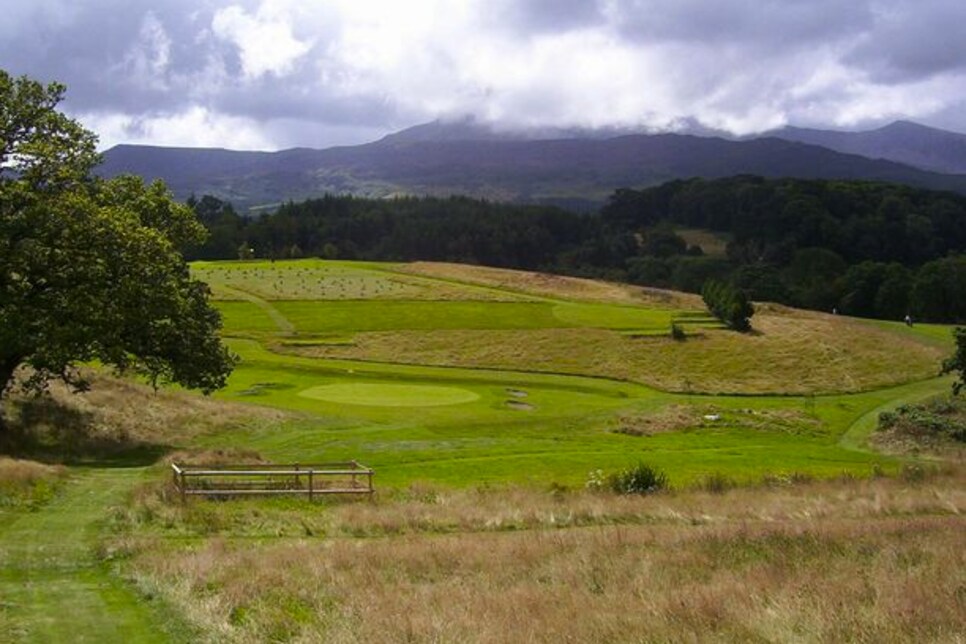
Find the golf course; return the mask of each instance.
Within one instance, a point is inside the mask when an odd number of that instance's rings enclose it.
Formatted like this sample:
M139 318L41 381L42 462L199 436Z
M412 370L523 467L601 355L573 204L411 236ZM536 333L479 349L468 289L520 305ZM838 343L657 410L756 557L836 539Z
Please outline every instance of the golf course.
M252 429L200 438L198 445L210 449L245 445L273 462L304 462L356 459L376 468L381 486L399 486L417 480L469 486L484 482L582 486L591 470L612 471L644 459L664 469L673 484L687 485L715 472L749 483L765 475L868 476L873 467L895 472L899 460L862 448L860 419L878 408L943 392L949 381L937 377L942 357L952 349L948 327L876 323L764 305L755 319L755 334L743 335L723 329L694 296L577 279L443 264L396 265L303 260L287 262L195 263L194 273L209 284L225 320L224 335L241 360L220 399L301 413L289 429ZM671 339L672 322L684 328L684 340Z
M238 359L227 386L209 398L170 387L159 390L94 369L92 392L76 396L55 388L49 408L25 398L10 403L24 456L66 465L27 471L25 467L0 508L0 630L18 641L327 642L382 641L641 641L676 639L775 641L895 640L956 641L964 627L962 513L966 506L961 457L898 449L874 440L879 413L947 394L954 378L939 375L942 361L953 351L951 327L853 318L760 303L748 334L725 329L695 295L568 277L445 263L382 263L306 260L195 262L191 274L208 284L223 321L222 338ZM376 471L373 499L255 498L180 502L170 483L170 462L314 464L357 460ZM643 465L664 477L658 494L622 495L608 489L610 476ZM81 439L57 443L56 420L72 418ZM924 606L908 598L934 594Z

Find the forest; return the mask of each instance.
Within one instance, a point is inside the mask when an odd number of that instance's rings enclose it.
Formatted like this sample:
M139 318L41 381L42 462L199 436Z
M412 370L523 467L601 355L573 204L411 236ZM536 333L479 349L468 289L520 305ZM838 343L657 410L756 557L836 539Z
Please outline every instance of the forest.
M316 199L282 204L277 210L251 219L238 215L231 204L206 195L188 201L210 233L207 243L189 252L191 259L316 257L389 261L436 260L535 270L625 281L646 286L700 292L709 279L726 282L752 299L869 317L945 322L966 322L966 196L880 182L780 179L740 176L716 180L679 180L643 190L618 189L597 213L579 214L552 206L500 203L463 197L374 199L329 195ZM695 229L712 233L725 244L725 252L709 252L698 243L689 243L683 231Z

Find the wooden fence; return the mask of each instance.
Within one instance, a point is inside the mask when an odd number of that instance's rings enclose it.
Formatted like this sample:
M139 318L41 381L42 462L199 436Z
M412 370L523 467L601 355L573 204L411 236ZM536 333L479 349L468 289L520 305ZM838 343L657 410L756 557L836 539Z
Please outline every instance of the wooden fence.
M306 465L300 464L284 465L276 464L199 466L172 463L173 481L183 503L189 495L212 497L244 495L306 495L311 501L316 495L335 494L373 494L373 470L355 461Z

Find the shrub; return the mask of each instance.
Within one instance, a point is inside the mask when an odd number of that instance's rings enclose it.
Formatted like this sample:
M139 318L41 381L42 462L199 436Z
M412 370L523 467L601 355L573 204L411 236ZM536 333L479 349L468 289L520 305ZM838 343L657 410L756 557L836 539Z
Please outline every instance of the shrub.
M702 297L705 304L711 313L730 328L742 332L751 330L750 318L754 315L754 308L744 291L730 284L711 279L707 281L702 289Z
M638 464L611 476L608 481L610 489L620 494L650 494L662 491L668 488L667 477L663 472L643 463Z
M686 338L686 334L683 328L679 324L672 322L670 326L670 334L672 338L677 341L684 341Z

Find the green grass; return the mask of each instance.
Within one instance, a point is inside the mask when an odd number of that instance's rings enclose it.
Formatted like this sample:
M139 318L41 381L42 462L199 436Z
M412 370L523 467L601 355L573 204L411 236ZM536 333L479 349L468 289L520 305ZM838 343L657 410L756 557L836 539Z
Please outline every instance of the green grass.
M468 403L479 399L480 395L464 388L423 385L387 383L336 383L338 384L321 385L302 390L299 395L308 398L341 404L361 406L394 407L432 407Z
M126 493L141 477L142 470L88 470L69 483L65 492L39 512L21 513L7 519L0 526L0 596L3 602L0 623L6 620L8 628L0 638L7 637L4 641L29 642L150 642L189 641L192 637L179 619L169 614L166 606L138 595L95 556L103 520L112 506L120 503Z
M273 303L278 311L294 324L299 333L317 334L398 330L544 328L566 325L555 317L553 305L542 303L528 303L457 301L427 302L423 301L349 301L327 302L305 301L281 301Z
M230 348L242 358L224 391L217 392L211 415L241 408L246 422L208 422L189 415L158 439L187 459L214 450L253 451L274 462L325 462L355 459L374 468L380 497L371 512L393 512L392 499L418 494L419 486L443 486L467 495L518 483L537 495L550 488L582 488L592 472L614 473L642 461L665 472L673 488L696 485L712 476L739 483L899 472L904 460L872 452L866 442L880 410L947 391L951 380L931 377L929 357L950 349L949 328L777 313L762 316L757 336L720 332L703 311L670 307L633 305L633 291L607 287L587 290L597 302L566 298L562 290L526 295L527 276L514 273L511 289L396 273L396 265L305 260L296 262L196 263L194 273L213 282ZM198 503L182 509L158 497L166 512L180 514L185 530L169 541L162 515L142 518L149 531L130 544L122 531L109 552L99 549L126 494L147 478L160 482L162 469L109 468L102 462L33 502L0 508L0 633L15 641L197 641L168 602L185 588L140 578L139 595L124 577L126 547L184 563L208 533L257 536L250 543L271 544L280 533L262 521L278 506L307 520L293 523L306 539L340 505L268 499L235 504ZM279 623L323 618L304 604L279 602L257 587L264 601L247 607L280 614ZM699 395L699 386L750 378L773 395ZM796 391L821 390L833 377L864 378L849 395L789 395ZM617 432L625 418L678 418L648 433ZM641 384L638 373L662 374L660 383L678 383L679 394ZM301 350L360 352L351 359L291 354ZM693 336L681 344L664 338L674 320ZM857 373L842 356L857 345L863 369ZM554 345L544 364L537 364L536 340ZM214 585L189 592L193 602L219 594ZM264 572L267 590L274 593L288 584ZM250 636L250 641L287 638L285 630ZM243 628L247 618L243 611L222 617ZM158 410L144 402L131 412L151 416ZM230 538L213 560L240 546ZM382 337L380 352L367 344L373 335ZM614 377L614 364L626 365L626 377ZM425 363L431 343L436 367ZM346 502L345 514L365 511ZM613 290L614 304L598 301ZM456 366L469 356L479 364ZM215 572L199 572L209 583Z
M379 485L402 486L419 479L457 485L493 482L582 485L591 469L617 470L643 458L668 472L673 485L689 484L715 471L741 481L759 480L763 474L801 473L823 477L850 473L866 477L877 467L896 470L898 460L845 447L840 443L853 424L874 408L927 391L940 391L947 383L934 381L856 395L805 397L745 397L672 395L632 384L591 378L340 361L320 361L275 354L250 341L234 341L231 347L245 358L221 398L292 409L307 415L282 426L261 426L203 437L197 444L209 449L244 445L275 461L322 461L355 458L377 468ZM651 413L671 405L715 406L720 411L721 421L647 437L621 435L611 430L616 413ZM386 406L382 400L367 406L364 400L327 400L303 395L319 387L335 387L350 391L364 384L389 394L396 385L417 393L424 388L445 387L474 393L477 398L456 404L428 407ZM750 411L788 410L805 419L766 429L747 429L734 419ZM523 411L507 406L510 401L524 401L531 408Z
M723 372L716 356L729 361L726 372L743 378L739 363L749 363L759 388L769 383L775 392L801 390L802 381L775 381L760 364L779 366L788 356L781 352L782 333L793 333L794 367L789 373L800 373L819 383L839 368L847 379L856 377L836 354L817 371L802 361L806 348L822 342L822 333L859 333L839 319L793 319L779 313L764 320L764 335L750 339L724 332L703 341L663 342L672 321L686 325L689 333L707 333L717 324L703 312L541 297L540 301L499 301L500 287L471 285L452 278L418 277L423 299L384 299L375 284L400 277L397 265L307 260L295 262L236 262L195 265L195 274L212 276L250 301L220 301L230 345L243 359L220 398L290 410L302 416L281 425L253 425L240 432L208 434L196 442L197 448L247 447L275 461L322 461L355 458L377 468L379 485L400 486L421 479L455 485L495 482L580 485L592 469L616 470L642 459L667 471L673 485L688 484L714 471L740 481L758 480L765 473L798 472L814 476L867 475L875 468L896 469L899 461L863 450L865 417L886 405L946 387L945 381L931 380L847 395L751 396L707 396L666 393L637 383L584 375L609 372L605 367L580 372L579 364L625 364L629 372L645 367L683 379L679 389L701 391L685 381ZM623 414L646 414L681 405L699 409L713 405L721 419L646 437L615 433L613 419ZM453 356L441 364L459 364L459 355L474 354L485 367L487 354L502 351L518 356L511 369L418 365L420 337L432 346L436 334L456 333L434 355ZM553 333L566 329L557 359L568 374L531 372L527 333ZM912 329L878 322L882 335L863 339L871 352L889 337L936 346L946 329L917 325ZM286 282L339 280L342 295L365 296L354 300L319 292L317 299L293 299L297 289ZM280 340L290 350L340 352L367 360L282 354L269 348L290 326L297 335ZM641 337L616 353L600 344L606 337L579 335L579 329L616 330L614 338ZM750 425L741 419L758 412L787 413L787 422ZM387 334L379 351L355 348L367 334ZM485 345L484 337L499 342L499 333L522 333L506 346ZM524 280L516 274L511 295L519 297ZM877 355L868 368L882 370L886 365ZM568 356L581 356L585 346L593 352L570 364ZM554 371L553 360L537 370ZM434 288L447 297L430 299ZM472 280L472 269L460 269Z

